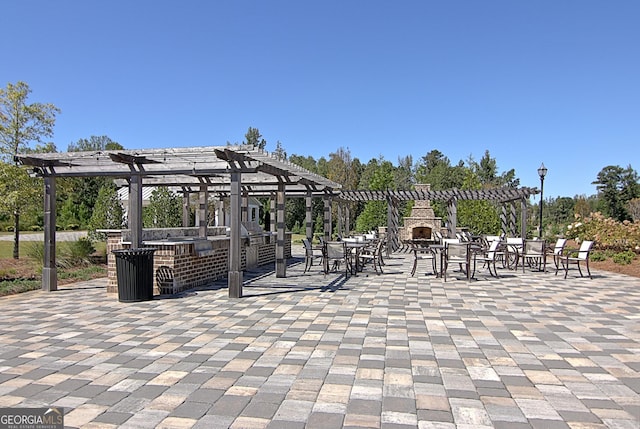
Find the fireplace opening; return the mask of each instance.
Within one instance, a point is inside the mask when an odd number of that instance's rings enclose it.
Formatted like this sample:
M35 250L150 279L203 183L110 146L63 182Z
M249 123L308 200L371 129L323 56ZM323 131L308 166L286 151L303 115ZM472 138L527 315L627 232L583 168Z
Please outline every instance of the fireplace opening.
M412 230L412 239L416 240L423 239L431 239L432 237L432 228L430 227L414 227Z

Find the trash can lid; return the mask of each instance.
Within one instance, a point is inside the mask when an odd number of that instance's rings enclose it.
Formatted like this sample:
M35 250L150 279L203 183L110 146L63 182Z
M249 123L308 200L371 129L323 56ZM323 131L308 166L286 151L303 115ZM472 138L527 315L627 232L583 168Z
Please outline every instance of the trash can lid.
M113 254L120 255L137 255L152 254L158 249L154 248L134 248L132 249L117 249L112 251Z

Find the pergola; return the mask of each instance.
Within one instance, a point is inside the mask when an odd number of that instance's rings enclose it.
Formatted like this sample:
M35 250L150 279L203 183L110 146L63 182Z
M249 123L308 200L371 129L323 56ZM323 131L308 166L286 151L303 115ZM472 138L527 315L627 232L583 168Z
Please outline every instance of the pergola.
M342 190L341 185L289 162L276 154L267 152L250 145L220 146L156 149L26 154L16 155L16 161L31 168L31 175L44 178L44 260L42 278L43 290L52 291L57 289L57 276L55 255L56 241L56 178L75 177L109 177L128 186L129 192L128 228L131 232L131 248L142 246L142 187L166 186L181 189L184 195L199 194L199 236L207 236L207 204L210 194L230 198L230 233L228 281L230 298L242 297L243 274L240 269L241 243L242 199L249 196L271 198L271 207L276 215L271 228L276 231L275 273L279 277L286 277L286 261L284 256L285 226L285 197L306 198L306 236L312 237L312 198L321 197L324 201L324 234L327 239L331 236L331 205L333 201L344 202L388 201L387 235L391 251L398 248L399 201L428 200L446 201L448 209L448 236L455 236L457 217L457 200L487 200L502 203L502 230L515 235L516 215L515 201L521 201L521 236L526 236L526 200L532 195L540 192L534 188L504 188L474 191L459 190L435 191L361 191Z
M457 203L461 200L492 201L501 205L501 228L503 233L516 236L516 219L517 213L516 202L520 200L521 210L521 224L520 237L526 237L527 214L527 201L531 196L540 193L536 188L514 188L504 187L481 190L462 190L456 189L433 191L403 190L394 191L348 190L340 191L339 198L343 201L361 202L374 201L386 201L388 209L387 218L388 248L395 251L399 246L398 238L399 226L399 202L414 200L445 201L447 205L447 213L448 223L447 228L449 237L455 237L457 225Z
M286 261L284 257L285 223L285 194L290 197L306 197L310 206L311 198L334 195L342 186L274 155L250 145L160 149L30 154L16 155L16 161L23 165L30 166L32 175L44 178L45 197L44 202L44 242L43 289L49 291L57 290L57 276L55 255L56 239L55 235L56 215L56 177L108 177L127 180L129 190L129 228L131 232L131 248L139 248L142 244L142 186L165 186L180 187L185 194L199 192L199 235L205 238L207 233L207 203L210 192L230 199L230 236L228 281L230 297L242 297L243 276L240 269L241 249L241 199L245 196L275 196L276 208L276 276L286 277ZM311 224L309 209L306 223Z

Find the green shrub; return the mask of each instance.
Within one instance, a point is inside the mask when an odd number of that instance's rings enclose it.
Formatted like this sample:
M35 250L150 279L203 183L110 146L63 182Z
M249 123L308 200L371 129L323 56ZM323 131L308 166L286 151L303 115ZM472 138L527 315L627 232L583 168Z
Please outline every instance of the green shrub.
M590 256L590 260L598 262L599 261L604 261L609 258L608 257L606 253L607 252L599 251L593 251Z
M80 238L78 241L64 242L64 245L60 247L60 254L62 261L68 265L65 266L91 265L90 256L95 250L92 241L87 238Z
M40 262L44 260L44 242L30 242L24 246L26 256L31 259Z
M56 265L60 268L68 268L78 266L85 266L91 264L91 256L95 251L92 241L87 238L80 238L79 240L67 242L59 242L56 247ZM26 249L26 255L30 258L39 261L44 260L44 243L40 242L33 242L28 245Z
M617 264L623 265L627 265L631 264L635 256L634 252L630 251L626 251L624 252L620 252L614 255L613 258L613 262Z

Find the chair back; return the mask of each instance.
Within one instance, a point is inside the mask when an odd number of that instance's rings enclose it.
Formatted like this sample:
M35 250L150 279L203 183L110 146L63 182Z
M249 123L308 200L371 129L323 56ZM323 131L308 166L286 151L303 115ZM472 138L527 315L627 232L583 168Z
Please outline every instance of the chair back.
M432 234L433 238L439 242L442 242L443 237L441 233L438 231L432 231Z
M530 256L531 255L544 255L544 241L540 240L525 240L524 245L524 255Z
M457 238L444 238L443 237L442 242L446 247L449 244L459 244L460 242L461 241Z
M484 248L488 249L489 248L490 248L492 243L496 241L496 249L499 244L500 244L501 240L500 236L494 235L488 235L481 237L481 242Z
M377 239L376 243L375 241L376 247L375 245L377 254L378 253L381 253L385 244L384 240L380 239Z
M468 257L468 249L469 247L467 243L454 242L450 242L445 245L445 256L448 262L456 262L467 263Z
M567 239L563 238L562 238L557 239L557 240L553 250L553 254L556 256L562 255L563 252L567 242Z
M302 240L306 253L308 256L313 254L312 246L310 242L307 238L305 238Z
M346 252L346 245L344 241L331 241L326 243L326 255L328 259L341 259L345 258Z
M500 240L492 240L489 245L489 247L487 251L487 258L490 259L495 259L495 255L498 247L500 244Z
M583 241L580 246L580 247L578 251L578 258L582 260L586 260L588 257L592 247L594 243L593 241Z

